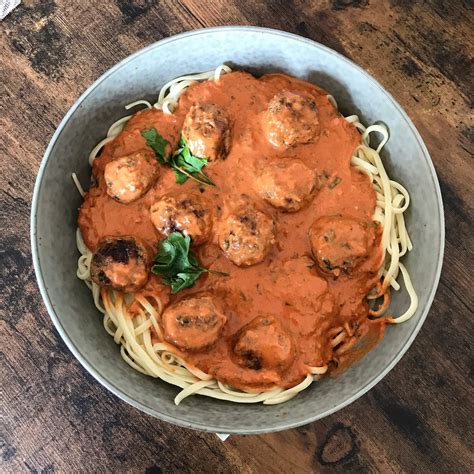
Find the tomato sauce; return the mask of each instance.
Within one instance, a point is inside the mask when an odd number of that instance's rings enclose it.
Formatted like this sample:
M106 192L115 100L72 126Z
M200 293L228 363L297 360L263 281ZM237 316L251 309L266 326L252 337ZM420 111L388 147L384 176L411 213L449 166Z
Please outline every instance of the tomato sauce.
M194 366L235 387L248 390L263 390L273 386L290 387L302 381L308 372L308 366L328 366L338 371L369 350L383 337L384 321L368 319L367 293L376 285L381 262L380 231L372 222L376 198L368 177L350 165L352 153L360 142L360 135L353 125L347 122L327 99L327 93L315 85L281 74L265 75L258 79L244 72L234 72L222 76L218 82L209 81L191 86L180 98L178 107L171 116L155 109L138 112L127 123L123 131L105 147L92 166L96 183L87 194L79 212L79 225L86 244L93 252L103 237L130 235L141 239L154 248L162 237L150 220L150 207L163 195L180 191L199 193L213 207L214 227L242 200L250 200L274 219L275 225L275 243L263 262L249 267L237 267L222 253L215 230L207 242L194 248L203 266L228 273L227 277L215 274L203 274L194 286L173 296L154 274L143 291L158 294L163 301L172 303L194 294L210 294L219 299L225 308L227 322L217 343L203 351L180 351L181 355ZM171 150L177 146L186 114L193 104L211 102L221 107L229 118L231 128L229 153L226 158L213 160L203 169L218 187L203 186L191 179L182 185L176 184L173 169L160 165L158 180L146 194L132 203L122 204L112 199L106 192L103 168L110 160L147 148L140 131L154 127L169 142ZM312 258L308 232L313 222L322 216L345 216L372 228L374 238L366 258L355 270L336 275L321 271ZM276 318L293 340L295 348L292 363L284 370L256 369L241 366L232 352L232 342L236 333L254 318L266 315ZM264 201L254 187L256 171L279 159L298 159L318 174L319 189L307 205L296 212L283 212ZM265 112L271 99L284 89L312 97L317 105L320 129L319 138L313 142L284 148L270 143L265 132ZM330 342L342 328L358 341L352 349L340 355Z

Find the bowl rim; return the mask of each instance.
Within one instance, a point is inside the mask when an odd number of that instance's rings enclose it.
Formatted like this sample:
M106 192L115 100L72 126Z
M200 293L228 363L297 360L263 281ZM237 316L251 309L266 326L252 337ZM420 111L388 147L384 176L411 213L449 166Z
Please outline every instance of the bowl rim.
M190 422L170 414L159 412L153 408L128 396L105 375L98 372L86 359L68 336L54 308L44 281L39 255L37 235L37 208L45 171L52 151L63 129L87 96L111 75L142 54L165 44L198 35L239 31L243 33L249 32L269 34L305 43L336 57L340 60L348 63L383 92L407 124L421 148L425 160L430 170L435 189L440 221L439 238L440 243L434 280L428 296L427 303L422 310L419 320L400 350L383 370L366 382L362 388L342 402L316 415L310 415L303 420L293 421L277 421L269 427L244 429L240 428L226 428L225 432L231 434L262 434L290 429L310 423L330 415L349 405L366 393L385 377L399 361L410 347L424 322L430 309L439 283L445 248L445 232L444 209L438 178L428 150L420 134L404 110L387 90L363 68L341 54L322 44L295 34L275 29L253 26L232 25L206 28L188 31L164 38L141 49L123 59L105 72L84 91L67 112L54 133L44 153L36 179L32 199L30 226L30 234L33 264L40 292L50 317L56 329L70 351L91 376L120 399L147 414L176 425L201 431L212 432L223 432L223 427L197 422Z

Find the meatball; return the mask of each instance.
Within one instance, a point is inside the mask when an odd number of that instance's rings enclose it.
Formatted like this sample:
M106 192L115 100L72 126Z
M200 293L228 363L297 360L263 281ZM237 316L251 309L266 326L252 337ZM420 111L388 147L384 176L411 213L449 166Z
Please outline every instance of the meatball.
M191 236L193 244L201 244L208 239L212 226L212 216L208 205L205 200L198 195L194 194L181 194L177 196L164 196L152 205L150 210L152 222L159 232L166 236L177 230L186 236Z
M107 238L103 239L99 244L97 249L92 258L91 265L91 279L101 287L107 287L126 292L133 292L138 290L146 284L149 278L149 270L151 263L151 258L147 249L143 243L131 236L121 236L123 237Z
M105 167L104 172L104 176L107 188L107 193L114 199L122 203L127 204L136 200L145 194L155 182L159 173L159 165L152 150L142 150L129 155L120 157L108 163Z
M277 160L270 163L257 177L255 183L256 190L267 202L276 207L288 212L294 212L299 210L310 201L317 186L317 174L299 160L293 159L291 160Z
M319 114L317 106L314 99L285 90L272 98L264 115L264 129L268 139L271 144L277 147L288 148L295 145L309 143L315 140L319 135L320 131Z
M246 325L234 336L233 345L233 352L239 365L253 370L268 369L283 371L289 367L295 358L295 347L292 338L283 328L280 322L272 316L259 316Z
M271 217L253 207L244 207L232 214L222 223L219 235L219 245L229 259L235 264L239 266L248 266L256 264L264 260L275 241L274 228L274 223Z
M182 135L188 144L192 154L199 157L206 157L210 161L226 157L229 149L230 135L229 121L224 111L216 105L211 103L193 105L186 116L183 124Z
M309 236L312 252L320 268L326 272L332 273L336 276L340 275L341 270L348 271L355 268L368 256L370 248L373 244L374 240L374 232L364 223L350 217L335 216L320 218L313 223L309 231Z
M216 305L211 296L201 296L199 297L190 297L182 300L166 308L162 316L162 323L165 339L182 350L194 351L198 351L207 349L215 343L220 335L227 321L226 317Z

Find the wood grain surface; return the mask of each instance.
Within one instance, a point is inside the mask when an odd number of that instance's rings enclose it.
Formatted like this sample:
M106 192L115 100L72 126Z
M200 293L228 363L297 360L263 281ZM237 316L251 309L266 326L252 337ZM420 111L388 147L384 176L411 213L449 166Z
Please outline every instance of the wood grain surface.
M473 265L473 199L472 118L469 100L472 95L472 67L473 3L468 0L435 0L229 1L169 0L25 1L0 24L0 113L1 129L0 148L1 330L2 472L250 472L428 472L465 473L474 471L472 412ZM58 123L79 95L102 73L135 50L167 36L196 28L228 24L260 25L290 31L325 44L360 64L389 90L410 115L429 148L440 179L446 214L446 257L440 285L428 319L408 353L381 383L352 405L327 418L295 430L261 436L233 436L223 443L216 436L174 427L137 411L113 396L91 378L69 352L54 329L41 300L32 268L29 238L29 212L34 181L44 151Z

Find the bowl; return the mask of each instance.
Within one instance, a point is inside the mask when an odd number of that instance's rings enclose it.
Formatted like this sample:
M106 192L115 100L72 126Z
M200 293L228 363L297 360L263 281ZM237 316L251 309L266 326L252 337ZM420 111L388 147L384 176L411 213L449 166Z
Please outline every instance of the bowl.
M219 27L188 32L162 40L133 54L102 75L76 102L63 119L46 150L38 175L33 196L31 223L32 254L39 287L49 313L59 333L73 354L95 378L117 396L144 412L174 424L205 431L247 434L263 433L291 428L311 422L335 412L363 395L389 372L409 348L425 319L433 299L439 279L444 249L444 226L442 202L436 174L427 149L412 122L390 94L365 71L341 55L322 45L289 33L256 27ZM382 154L389 175L401 183L411 192L412 203L405 217L415 249L404 259L419 297L419 306L415 315L407 322L387 328L384 340L373 350L341 375L319 381L293 399L281 405L235 404L199 396L189 397L177 407L173 401L178 389L164 382L143 375L131 369L120 357L119 348L103 328L101 315L94 306L89 289L76 276L77 253L75 239L77 210L82 201L71 179L71 173L75 171L82 183L89 183L90 173L88 154L97 142L104 137L110 124L125 115L124 105L140 98L152 100L167 81L185 73L209 70L222 63L256 74L282 72L311 81L323 87L335 97L343 114L358 114L364 123L385 122L392 135ZM393 313L401 313L408 303L407 294L393 291Z

